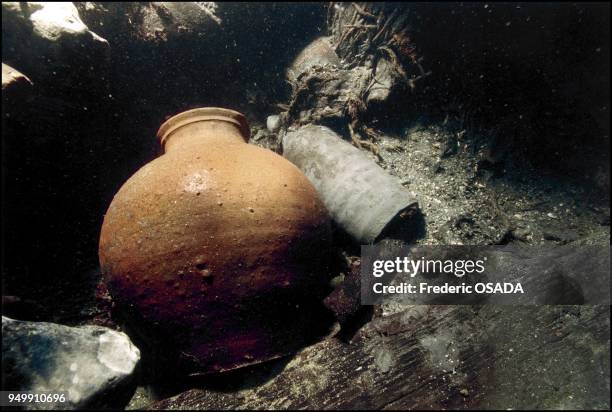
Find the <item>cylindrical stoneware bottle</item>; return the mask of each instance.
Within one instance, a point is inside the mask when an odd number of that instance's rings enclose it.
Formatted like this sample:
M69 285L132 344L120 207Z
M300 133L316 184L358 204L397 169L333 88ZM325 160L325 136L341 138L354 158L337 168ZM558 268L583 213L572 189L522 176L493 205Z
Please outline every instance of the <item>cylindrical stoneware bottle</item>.
M297 348L308 325L308 304L317 298L326 281L326 256L330 239L330 226L327 212L314 188L303 174L288 161L271 151L247 144L249 129L243 114L220 108L199 108L178 114L164 123L157 134L165 153L143 167L128 180L115 196L104 218L99 245L100 264L111 296L136 334L154 342L165 342L167 348L199 374L232 369L283 355Z

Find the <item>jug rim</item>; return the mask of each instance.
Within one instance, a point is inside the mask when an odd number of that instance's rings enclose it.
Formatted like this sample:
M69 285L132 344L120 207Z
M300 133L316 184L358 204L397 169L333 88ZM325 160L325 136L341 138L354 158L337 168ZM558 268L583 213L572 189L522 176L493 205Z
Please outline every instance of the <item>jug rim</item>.
M230 109L218 107L200 107L181 112L169 118L158 128L157 137L163 147L169 136L182 127L195 122L215 120L228 122L237 126L241 132L246 143L250 136L250 130L245 116L240 112Z

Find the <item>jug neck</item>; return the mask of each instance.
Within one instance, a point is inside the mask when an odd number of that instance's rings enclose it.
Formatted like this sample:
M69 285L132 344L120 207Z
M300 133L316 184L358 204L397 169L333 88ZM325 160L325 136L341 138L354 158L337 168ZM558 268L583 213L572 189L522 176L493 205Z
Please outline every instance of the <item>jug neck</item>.
M243 115L232 110L219 108L201 108L187 111L172 117L161 126L158 132L158 137L165 152L171 151L178 147L191 146L208 146L216 144L234 144L247 143L249 136L249 128Z

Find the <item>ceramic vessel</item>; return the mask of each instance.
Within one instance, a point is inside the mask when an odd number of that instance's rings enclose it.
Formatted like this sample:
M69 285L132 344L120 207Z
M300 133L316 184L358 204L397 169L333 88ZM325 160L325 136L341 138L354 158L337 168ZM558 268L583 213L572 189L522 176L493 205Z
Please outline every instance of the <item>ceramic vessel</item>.
M400 184L397 178L390 175L360 150L353 146L327 127L314 125L306 125L285 135L283 139L283 155L302 170L316 188L335 222L344 230L362 244L369 244L379 241L392 226L397 225L408 227L418 215L418 203L414 196Z
M340 66L340 61L331 43L331 37L320 37L311 43L298 54L287 71L287 79L294 83L300 75L314 66L323 66L327 65L336 66Z
M308 302L318 299L326 279L327 252L330 239L330 226L327 212L315 189L297 167L271 151L248 144L249 128L243 115L232 110L217 108L200 108L178 114L164 123L157 134L165 153L143 167L124 184L115 196L104 218L99 245L100 263L111 295L135 328L146 337L165 341L168 348L199 373L228 370L280 356L298 347L308 325Z

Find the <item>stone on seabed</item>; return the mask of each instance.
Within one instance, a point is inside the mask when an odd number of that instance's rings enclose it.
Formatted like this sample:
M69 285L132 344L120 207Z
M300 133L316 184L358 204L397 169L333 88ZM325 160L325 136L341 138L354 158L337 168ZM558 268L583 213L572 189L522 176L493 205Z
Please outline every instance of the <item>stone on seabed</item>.
M270 115L269 117L268 115L266 122L266 126L268 130L269 131L273 133L279 130L279 129L281 125L280 120L280 116L278 115Z
M73 83L88 82L79 77L84 75L73 68L76 63L85 68L84 74L91 72L96 81L107 77L110 58L110 47L108 41L90 30L83 22L75 5L70 2L2 2L3 40L24 50L7 49L7 54L3 48L3 59L11 57L8 61L25 71L35 83L41 80L55 79L65 74ZM23 54L23 50L30 51Z
M65 393L67 402L53 405L46 404L45 408L61 408L76 409L96 407L122 407L128 401L134 390L134 374L140 358L140 351L131 342L127 335L104 327L92 326L70 327L53 323L20 321L2 316L2 371L5 389L10 390L56 393Z

